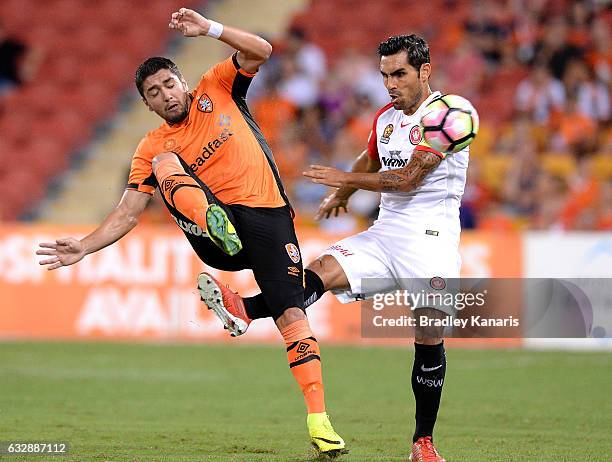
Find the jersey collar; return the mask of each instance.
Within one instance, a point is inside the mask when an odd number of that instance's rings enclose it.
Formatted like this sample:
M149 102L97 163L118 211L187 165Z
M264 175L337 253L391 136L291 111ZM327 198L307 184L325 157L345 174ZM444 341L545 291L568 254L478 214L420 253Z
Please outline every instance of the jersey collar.
M412 116L419 115L425 107L432 101L436 98L437 98L443 95L440 91L435 91L427 97L415 112Z

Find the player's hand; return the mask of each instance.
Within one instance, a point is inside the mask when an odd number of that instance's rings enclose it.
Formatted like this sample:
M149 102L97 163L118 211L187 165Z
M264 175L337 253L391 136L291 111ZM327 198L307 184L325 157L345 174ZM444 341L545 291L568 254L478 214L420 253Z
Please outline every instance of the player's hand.
M347 173L341 170L335 168L318 165L311 165L309 170L303 172L303 175L311 179L313 183L324 184L333 187L341 187L346 185L346 179Z
M342 199L337 197L337 190L324 199L320 205L317 213L314 219L319 220L323 218L327 219L330 218L331 213L334 212L334 216L336 217L340 214L340 209L343 209L345 213L348 213L348 199Z
M51 270L64 266L69 266L83 259L85 255L85 249L81 241L73 238L56 239L55 243L40 243L36 255L44 255L52 257L39 262L40 265L48 265L46 269Z
M210 26L210 21L206 18L193 10L185 8L181 8L176 12L172 13L170 22L168 27L171 29L175 29L181 32L186 37L195 37L208 34Z

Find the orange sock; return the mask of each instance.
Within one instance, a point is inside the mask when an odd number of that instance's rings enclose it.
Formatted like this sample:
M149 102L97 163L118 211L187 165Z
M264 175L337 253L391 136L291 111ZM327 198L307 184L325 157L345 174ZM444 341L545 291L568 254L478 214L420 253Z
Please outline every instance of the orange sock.
M170 204L186 217L205 230L207 229L206 220L206 211L208 207L208 202L205 193L197 182L189 175L184 170L178 159L175 157L168 157L160 161L156 167L155 172L160 188L165 199Z
M305 319L292 323L281 331L287 347L287 353L289 366L295 379L302 390L306 404L308 413L316 413L325 412L324 392L323 388L319 346L310 329L308 321Z

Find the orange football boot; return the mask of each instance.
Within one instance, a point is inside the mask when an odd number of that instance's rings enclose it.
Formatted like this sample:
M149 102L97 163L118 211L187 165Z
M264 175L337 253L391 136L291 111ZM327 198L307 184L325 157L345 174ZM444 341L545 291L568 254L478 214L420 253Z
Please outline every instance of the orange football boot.
M428 436L420 438L413 444L409 460L413 462L446 462L444 458L440 456L438 452L433 444L431 436Z

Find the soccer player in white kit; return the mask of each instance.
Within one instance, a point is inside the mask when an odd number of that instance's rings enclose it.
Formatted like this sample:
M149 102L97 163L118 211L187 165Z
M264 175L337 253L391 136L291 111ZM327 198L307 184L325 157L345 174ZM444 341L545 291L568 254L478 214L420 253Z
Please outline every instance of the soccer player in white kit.
M368 230L342 240L331 246L305 270L305 306L309 306L330 289L343 302L359 300L377 293L400 289L405 279L459 278L461 261L458 248L460 231L459 208L465 185L469 154L467 148L457 153L447 155L433 149L423 140L420 122L427 104L441 94L430 89L431 66L428 45L421 37L414 35L393 36L379 45L380 71L392 101L376 113L367 148L357 158L350 173L333 168L315 165L304 174L314 182L338 188L321 203L317 217L322 218L346 209L349 198L358 189L382 192L379 217ZM415 332L415 354L412 375L412 386L416 403L416 426L409 460L424 462L445 462L433 445L432 437L445 376L446 364L442 327L421 327L417 325ZM219 304L232 316L248 323L253 319L270 316L262 295L243 299L218 283L223 297L205 302ZM443 307L414 306L418 316L441 318L451 313ZM378 286L364 288L361 281L381 281ZM231 322L225 326L232 330Z

